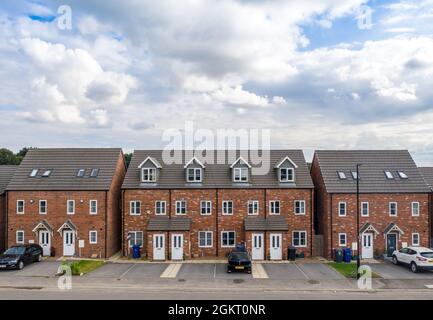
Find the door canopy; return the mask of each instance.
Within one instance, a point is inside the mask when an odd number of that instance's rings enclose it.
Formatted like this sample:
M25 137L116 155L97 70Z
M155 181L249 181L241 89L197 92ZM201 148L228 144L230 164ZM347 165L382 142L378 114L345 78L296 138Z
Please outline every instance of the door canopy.
M59 231L60 235L62 235L64 230L70 230L77 234L77 228L75 224L70 220L69 219L58 229L58 233Z
M375 227L371 224L367 222L367 223L364 224L360 230L360 234L367 233L374 233L376 235L380 234L379 233Z
M32 231L36 234L41 230L44 230L49 232L52 237L53 233L53 229L51 225L49 224L47 220L42 220L42 221L38 223Z

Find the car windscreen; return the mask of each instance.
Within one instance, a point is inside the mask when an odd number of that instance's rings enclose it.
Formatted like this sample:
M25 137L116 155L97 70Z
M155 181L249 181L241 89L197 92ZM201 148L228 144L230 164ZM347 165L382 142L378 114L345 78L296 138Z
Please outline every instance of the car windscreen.
M3 253L6 255L20 255L24 254L25 251L25 247L14 247L10 248Z
M422 257L429 258L433 258L433 252L422 252L420 253Z
M249 258L248 254L240 252L238 253L233 253L230 255L230 259L233 260L249 260Z

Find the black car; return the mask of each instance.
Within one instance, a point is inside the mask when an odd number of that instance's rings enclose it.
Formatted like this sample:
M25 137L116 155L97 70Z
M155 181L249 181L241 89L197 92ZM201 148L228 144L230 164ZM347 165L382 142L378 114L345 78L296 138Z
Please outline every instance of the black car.
M39 262L42 261L43 251L42 247L36 244L31 244L27 245L20 245L14 246L10 248L0 255L0 270L5 269L15 269L22 270L25 265L35 262Z
M230 253L228 259L227 272L230 273L233 271L246 271L249 273L251 273L252 264L250 256L247 252L243 251L235 251Z

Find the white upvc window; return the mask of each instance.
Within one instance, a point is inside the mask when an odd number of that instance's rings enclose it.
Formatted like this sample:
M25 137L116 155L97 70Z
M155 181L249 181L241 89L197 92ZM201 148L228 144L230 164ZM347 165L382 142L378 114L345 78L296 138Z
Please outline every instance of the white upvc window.
M75 200L67 200L67 213L68 215L72 215L75 214Z
M130 215L141 215L141 201L130 201Z
M236 232L234 231L222 231L221 234L221 247L235 247L236 239Z
M19 214L24 214L25 212L25 201L23 200L17 200L17 205L16 210L17 208L16 213Z
M419 216L420 214L420 203L418 202L412 202L411 206L412 216Z
M97 231L93 230L92 229L89 233L89 244L97 244L98 242L98 240Z
M339 246L347 246L347 234L345 233L339 233Z
M248 215L258 215L259 213L259 201L255 200L251 200L249 201L248 202Z
M25 242L25 234L23 230L17 230L16 233L16 244L24 244Z
M156 201L155 204L155 214L158 215L166 215L166 201Z
M389 215L392 216L397 216L398 214L398 206L396 202L390 202L389 205Z
M210 201L201 201L201 211L200 209L201 215L211 215L212 213L212 202Z
M306 213L306 204L305 200L296 200L294 203L294 209L295 215L305 215Z
M361 216L366 217L370 216L369 215L369 202L361 202Z
M234 168L233 171L233 181L236 182L248 182L248 168L244 167L239 167L241 168Z
M39 200L39 214L43 214L41 215L47 214L47 200Z
M279 178L280 182L294 182L295 178L295 172L294 168L280 168L279 171Z
M420 234L418 233L412 233L412 246L420 246Z
M307 232L305 231L294 231L292 235L293 239L292 244L296 247L306 247L307 245Z
M185 215L186 213L186 201L182 200L183 201L176 201L176 215Z
M211 231L199 231L198 233L199 247L204 248L208 248L213 247L213 232Z
M188 168L187 171L187 181L190 182L202 182L202 168Z
M89 205L89 213L92 215L96 215L98 212L98 201L96 200L90 200Z
M141 248L143 245L143 232L141 231L130 231L128 234L128 240L129 238L128 244L129 242L129 247L131 247L134 245L139 245Z
M222 215L233 215L233 201L223 201L222 206L223 208Z
M142 182L156 182L156 168L142 168L141 173L142 171Z
M270 215L280 215L280 201L276 200L272 200L274 201L270 201Z
M347 213L346 210L347 212L347 206L346 202L339 202L339 216L341 217L345 217Z

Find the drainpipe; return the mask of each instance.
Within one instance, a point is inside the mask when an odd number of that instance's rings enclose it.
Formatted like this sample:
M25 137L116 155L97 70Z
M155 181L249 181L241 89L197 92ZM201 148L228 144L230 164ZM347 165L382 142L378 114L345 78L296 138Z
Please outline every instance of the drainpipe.
M105 191L105 259L109 258L107 256L108 249L107 247L108 229L108 191Z
M331 192L330 197L330 241L331 257L333 257L333 222L333 195ZM358 249L359 251L359 248Z
M216 244L216 255L218 258L219 250L219 191L217 187L216 192L216 231L215 240L214 240Z
M9 228L8 219L9 214L8 197L9 193L10 192L6 191L5 198L6 211L5 222L5 233L4 248L7 249L8 247L8 226Z
M124 199L125 190L122 190L121 197L121 238L122 244L121 242L123 256L125 256L126 252L125 251L125 239L124 235L125 231L125 226L124 217L125 219L124 210L125 210Z
M310 240L310 256L313 256L313 239L315 227L314 225L314 221L315 209L314 202L313 200L315 195L314 193L314 189L311 189L310 192L310 223L311 227Z
M264 189L264 214L265 220L267 217L267 189ZM267 260L266 247L267 249L267 235L271 236L270 235L270 232L267 232L265 229L264 240L264 244L263 242L265 254L265 260ZM282 242L282 238L281 241ZM280 244L282 245L282 243ZM269 253L270 255L270 252Z

